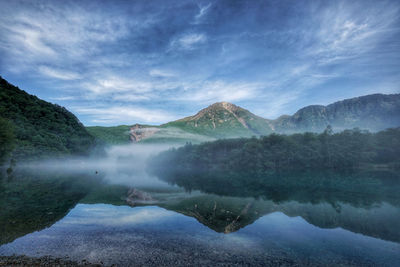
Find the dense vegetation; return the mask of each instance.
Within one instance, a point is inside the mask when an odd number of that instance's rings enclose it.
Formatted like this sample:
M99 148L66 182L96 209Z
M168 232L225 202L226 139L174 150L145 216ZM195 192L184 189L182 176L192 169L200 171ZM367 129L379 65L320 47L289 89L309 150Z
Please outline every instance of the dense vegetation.
M8 156L13 149L14 147L15 138L14 135L13 126L9 121L5 119L0 117L0 166Z
M270 171L298 170L311 169L349 169L362 167L366 165L375 164L398 168L400 164L400 128L390 129L376 133L372 133L355 129L333 134L329 128L321 134L311 133L284 135L273 134L265 137L218 140L197 145L188 144L183 147L164 152L151 160L151 165L155 173L186 173L216 171L231 173L249 172L256 173L262 173Z
M107 203L115 205L120 205L125 204L124 198L127 194L128 188L123 186L115 185L108 185L102 180L102 176L82 172L74 175L65 173L61 170L52 172L41 171L35 168L25 170L21 169L17 169L10 175L6 175L0 172L0 245L10 242L19 237L32 232L37 231L50 226L62 218L78 203Z
M0 116L9 121L0 120L0 134L4 134L8 137L6 142L1 141L0 146L0 151L8 151L12 140L11 135L8 129L13 128L15 139L15 149L13 152L13 158L33 157L42 157L46 155L81 154L85 154L95 144L95 138L89 134L75 116L63 107L49 103L29 94L10 84L5 80L0 77Z
M252 223L262 216L278 211L282 212L291 217L301 216L310 223L321 228L332 228L341 227L350 231L387 240L400 242L400 234L397 230L400 213L390 213L385 216L373 209L379 207L383 210L385 206L380 203L389 204L400 208L399 183L399 173L386 171L376 171L346 172L328 171L316 172L312 171L300 172L296 171L289 173L271 173L267 175L250 175L245 173L229 175L222 173L210 172L205 175L196 173L174 177L170 177L172 182L189 190L199 190L208 194L193 193L191 197L178 201L162 201L159 205L167 209L172 210L194 217L200 222L215 231L229 233ZM350 207L352 211L357 210L357 212L348 212Z
M122 144L126 144L130 143L130 138L129 134L130 128L132 126L123 125L119 125L121 126L106 127L98 126L94 126L86 127L86 130L92 135L105 144L116 145Z

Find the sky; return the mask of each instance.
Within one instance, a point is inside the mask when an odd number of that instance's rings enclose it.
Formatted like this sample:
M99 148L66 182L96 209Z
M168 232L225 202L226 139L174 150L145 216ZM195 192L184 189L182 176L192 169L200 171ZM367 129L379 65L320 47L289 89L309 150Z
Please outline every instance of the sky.
M274 119L284 114L292 114L302 107L313 104L327 104L343 99L375 93L400 93L400 1L354 0L342 1L248 0L194 1L190 0L80 1L36 1L0 0L0 75L14 85L45 100L65 107L72 112L86 125L100 125L107 126L138 123L159 124L194 114L204 107L219 101L231 102L265 118Z

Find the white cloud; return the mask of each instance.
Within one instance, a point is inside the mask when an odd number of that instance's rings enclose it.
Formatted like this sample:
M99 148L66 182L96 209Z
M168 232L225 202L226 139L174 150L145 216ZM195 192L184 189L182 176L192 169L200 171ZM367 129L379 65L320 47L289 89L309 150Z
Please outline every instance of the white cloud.
M175 99L183 101L202 102L206 103L222 101L239 101L254 98L262 87L262 85L258 83L235 82L229 83L224 81L218 80L220 81L208 81L196 83L189 83L185 86L188 88L186 92L179 97L175 98Z
M164 79L153 79L146 77L137 76L141 78L131 78L117 74L103 74L82 83L81 87L87 91L86 97L91 99L108 97L120 101L134 101L156 99L154 100L160 99L162 92L175 89L185 82L176 80L172 73L164 71L152 70L154 71L149 71L154 75L163 75ZM130 75L135 77L135 74Z
M158 25L147 32L148 28L171 17L163 6L147 11L122 10L118 7L109 9L102 5L88 10L88 5L80 4L67 5L42 2L33 2L5 1L0 4L0 8L9 9L0 16L0 53L4 75L10 73L29 76L33 86L43 90L45 98L60 101L74 100L75 106L94 105L93 109L85 111L85 115L97 121L111 123L112 118L124 123L125 110L131 121L143 121L143 116L152 117L157 122L166 122L175 116L162 116L164 111L151 112L147 105L160 105L165 102L180 112L188 112L189 106L196 108L218 101L240 102L248 104L250 110L268 117L290 112L301 104L309 103L303 99L313 91L322 99L324 88L332 88L338 77L345 84L354 78L366 80L356 88L349 85L349 91L360 92L370 86L369 92L397 91L398 75L392 74L398 63L396 37L399 31L399 5L391 1L368 4L363 8L361 2L338 1L325 5L306 4L300 12L309 16L290 16L278 27L263 24L246 27L247 13L233 21L218 20L216 28L203 27L211 15L216 4L204 2L193 9L183 9L185 19L175 21L177 25ZM371 73L382 69L390 74L376 75L373 83L367 81ZM129 104L144 107L140 109L129 107L123 110L118 105ZM391 78L391 82L385 87L383 82ZM331 90L343 91L342 83L340 88ZM105 106L96 108L100 102ZM178 7L187 4L177 3ZM138 7L142 6L139 0Z
M210 8L213 5L210 3L204 6L199 5L199 12L194 18L194 22L192 23L197 24L201 23L203 19L208 12Z
M100 12L95 10L90 12L73 4L67 8L65 7L44 3L40 5L24 5L16 7L11 14L3 14L0 18L0 30L2 35L0 38L0 49L3 49L6 53L8 60L18 65L21 72L40 64L50 64L53 66L62 68L64 62L75 63L87 63L89 57L102 49L105 44L113 43L121 38L130 34L130 28L134 26L136 30L146 26L140 24L134 19L127 19L126 17L106 16Z
M173 77L177 75L172 72L167 70L157 69L152 69L149 71L149 75L153 77L162 77L164 78Z
M317 56L320 64L330 64L349 59L353 59L360 56L376 47L383 39L384 35L393 30L392 27L399 17L399 7L384 7L377 6L377 8L360 11L361 6L357 5L350 5L345 2L341 2L336 5L334 5L317 15L319 28L315 33L315 44L310 47L306 53L310 55Z
M112 99L117 101L128 102L132 102L147 101L152 99L152 96L156 98L156 96L149 94L144 95L129 93L119 93L119 94L112 96Z
M289 115L287 111L289 106L297 101L303 92L303 90L294 90L290 92L284 91L280 91L276 90L272 91L264 96L263 99L269 99L268 104L259 109L255 109L254 112L259 115L269 119L273 119L285 114Z
M156 208L152 207L144 208L139 207L134 209L129 208L116 210L113 206L100 204L88 206L90 205L79 204L74 211L80 213L79 216L68 216L59 223L65 224L94 225L99 225L97 224L114 226L123 225L128 225L148 223L156 221L161 221L176 216L174 213L161 208Z
M199 47L199 45L204 44L207 40L207 38L205 34L199 33L189 33L191 34L186 34L176 39L175 39L171 42L170 49L174 48L182 50L193 50Z
M164 110L141 108L142 107L122 106L103 106L101 107L90 108L86 107L74 107L71 109L79 114L89 116L91 119L91 121L101 123L109 123L115 125L117 124L130 122L132 124L137 122L142 123L157 123L169 121L177 118L168 112Z
M19 49L18 53L26 52L29 57L29 53L34 55L51 57L56 55L56 52L44 42L42 33L37 28L33 28L29 26L25 26L16 24L18 25L10 25L4 26L8 31L11 35L8 35L9 39L9 43L7 45L8 48L11 48L11 53L15 48ZM15 45L15 47L11 47Z
M78 73L65 70L52 68L45 66L40 66L39 69L40 72L45 75L49 77L64 80L74 80L79 79L82 77Z
M290 73L294 76L302 75L303 74L309 70L310 68L311 67L307 64L303 64L305 65L300 65L295 67L291 69Z
M142 81L111 75L110 76L104 75L106 77L93 80L95 81L88 82L84 84L84 88L90 91L93 95L104 96L111 93L127 92L129 91L133 93L143 93L148 92L152 90L153 86L151 82Z
M77 98L78 97L70 96L63 96L59 97L52 97L49 99L53 100L58 101L63 101L76 100Z

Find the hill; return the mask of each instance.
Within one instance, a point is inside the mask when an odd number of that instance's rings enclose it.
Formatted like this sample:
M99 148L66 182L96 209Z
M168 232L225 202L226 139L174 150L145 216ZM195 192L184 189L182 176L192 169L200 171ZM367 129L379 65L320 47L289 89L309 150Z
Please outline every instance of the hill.
M129 142L156 143L168 142L175 143L195 142L196 143L223 138L246 137L257 136L272 133L273 131L269 121L255 115L247 110L233 104L225 102L219 102L201 110L195 115L187 117L158 126L143 125L137 124L130 127L126 126L104 127L87 127L88 131L98 138L109 144L120 144ZM127 135L129 132L130 138Z
M195 115L187 117L158 126L147 126L137 124L131 127L131 139L133 142L152 143L161 143L165 142L174 143L181 143L192 142L197 143L214 140L222 138L247 137L256 136L272 133L272 129L268 121L260 117L253 114L247 110L233 104L225 102L219 102L201 110Z
M369 130L373 132L383 130L387 128L396 127L400 126L400 94L393 94L389 95L379 94L373 94L339 101L326 106L318 105L313 105L305 107L299 110L292 116L282 116L276 120L272 121L275 131L279 133L292 133L309 131L312 132L322 132L330 124L335 131L340 131L345 129L358 128Z
M132 127L125 125L122 125L118 126L109 127L95 126L90 126L86 127L86 129L91 135L95 137L102 142L106 144L116 145L129 143L130 139L130 128Z
M275 120L266 119L256 115L247 110L233 104L225 102L217 102L201 110L197 114L190 116L158 126L152 126L136 124L132 126L98 127L87 127L88 131L105 142L111 144L119 144L132 142L155 143L169 142L178 143L192 142L197 143L219 139L228 138L259 136L275 133L285 134L309 132L322 133L329 124L336 133L346 129L358 128L375 132L389 128L400 127L400 94L385 95L381 94L373 94L339 101L326 106L320 105L312 105L302 108L292 115L283 115Z
M173 180L181 173L185 176L187 171L195 172L201 172L205 170L212 170L211 177L217 170L228 173L239 173L245 171L259 173L272 171L303 170L307 169L320 170L332 169L337 170L342 169L351 170L376 165L387 168L400 169L400 127L374 133L370 133L355 129L333 134L328 131L320 134L312 133L285 135L272 134L258 138L243 138L219 140L198 145L188 144L175 150L163 152L156 156L152 165L154 171L159 170L155 175L167 175L171 170Z
M53 156L69 154L86 154L95 145L95 138L87 132L85 128L73 114L63 107L47 102L27 93L9 83L0 76L0 116L5 123L0 123L1 132L7 131L10 126L13 128L13 136L15 140L15 147L13 154L13 158L38 157Z
M218 102L198 112L196 115L188 117L162 125L161 127L174 127L193 133L219 138L234 137L250 137L255 135L268 134L274 132L267 120L255 115L247 110L233 104L225 102Z

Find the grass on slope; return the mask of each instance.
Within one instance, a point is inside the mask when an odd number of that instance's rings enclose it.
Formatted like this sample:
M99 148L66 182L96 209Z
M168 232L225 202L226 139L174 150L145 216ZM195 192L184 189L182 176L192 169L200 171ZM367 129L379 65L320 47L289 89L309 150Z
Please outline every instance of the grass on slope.
M105 127L99 126L95 126L85 127L88 132L99 140L106 144L115 145L126 144L130 143L129 134L130 126L124 125L119 125L121 126Z

